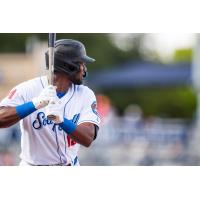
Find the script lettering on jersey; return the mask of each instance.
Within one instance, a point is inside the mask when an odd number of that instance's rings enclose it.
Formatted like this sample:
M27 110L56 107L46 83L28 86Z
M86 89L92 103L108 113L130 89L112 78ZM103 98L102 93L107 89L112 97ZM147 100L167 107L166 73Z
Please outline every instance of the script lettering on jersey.
M43 126L47 126L52 125L52 131L56 133L56 127L58 127L58 130L61 131L62 131L62 128L57 124L56 124L52 122L54 121L50 120L46 117L44 112L39 112L37 115L36 119L33 121L32 125L34 129L38 130L42 128ZM66 135L68 144L68 147L72 146L76 144L76 142L71 139L68 135ZM75 124L77 124L78 120L79 120L80 114L75 114L72 120L72 122Z
M42 128L43 126L52 125L53 125L52 127L52 131L56 132L56 127L58 127L58 130L61 131L62 131L62 128L57 124L56 124L51 120L50 120L46 117L44 112L39 112L37 115L36 119L33 121L32 125L34 129L38 130ZM78 120L79 120L80 114L75 114L72 120L72 122L75 124L77 124Z
M52 122L54 121L50 120L46 117L44 112L39 112L37 115L36 120L33 121L32 125L34 129L38 130L42 128L44 126L49 125L53 125L52 128L52 129L55 133L56 129L56 126L58 126L58 131L59 129L61 132L62 128L59 127L60 126L54 123Z

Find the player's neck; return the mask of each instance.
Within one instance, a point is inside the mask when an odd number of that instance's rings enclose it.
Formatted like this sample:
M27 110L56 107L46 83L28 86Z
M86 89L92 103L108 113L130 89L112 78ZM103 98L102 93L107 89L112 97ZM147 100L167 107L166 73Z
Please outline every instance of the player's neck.
M61 83L61 84L58 82L57 81L54 85L57 87L56 91L59 92L64 93L62 92L66 93L71 86L72 85L71 82L69 84L65 84Z
M71 87L72 84L73 83L64 76L60 75L55 75L54 78L54 84L57 88L56 91L59 92L67 92L70 87Z

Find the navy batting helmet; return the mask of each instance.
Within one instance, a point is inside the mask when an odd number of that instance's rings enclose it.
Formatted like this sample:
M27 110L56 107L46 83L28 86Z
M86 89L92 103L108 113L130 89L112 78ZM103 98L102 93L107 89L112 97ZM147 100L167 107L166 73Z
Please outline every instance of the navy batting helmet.
M58 40L55 42L54 55L54 67L55 71L59 71L69 74L67 75L72 75L80 70L80 63L91 63L95 61L95 59L91 58L88 56L86 54L85 46L80 42L76 40L68 39L60 39L62 40ZM48 54L48 50L45 54L46 62L47 69L48 69L49 63ZM85 66L85 73L84 77L86 76L86 72L87 70Z

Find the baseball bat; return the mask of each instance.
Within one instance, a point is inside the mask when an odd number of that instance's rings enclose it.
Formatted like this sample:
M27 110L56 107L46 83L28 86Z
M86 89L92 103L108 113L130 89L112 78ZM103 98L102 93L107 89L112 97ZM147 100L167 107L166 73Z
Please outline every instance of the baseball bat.
M49 78L48 76L49 80L49 84L53 85L53 81L54 69L54 46L56 38L56 33L49 33L48 37L48 41L49 57Z
M53 85L54 69L54 48L56 37L56 33L49 33L48 36L48 43L49 59L49 67L48 71L49 69L48 78L49 84ZM56 118L55 117L54 115L53 115L48 115L47 118L51 120ZM53 99L48 103L50 104L54 104L54 100Z

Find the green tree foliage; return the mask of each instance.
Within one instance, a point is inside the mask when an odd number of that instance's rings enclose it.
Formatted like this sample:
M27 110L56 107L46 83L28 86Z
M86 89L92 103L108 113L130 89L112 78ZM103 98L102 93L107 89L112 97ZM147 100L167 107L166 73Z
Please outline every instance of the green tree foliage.
M25 42L27 37L31 36L31 34L21 33L20 34L14 33L1 33L0 36L0 51L1 53L12 52L25 52Z
M188 62L187 61L189 62L190 61L191 63L192 59L192 53L193 53L192 49L177 49L174 53L174 59L172 59L176 62L186 62L184 61Z
M143 111L144 117L151 116L169 117L178 118L186 118L188 119L193 117L195 112L197 102L196 101L196 97L194 92L191 88L185 87L180 88L168 88L160 89L156 88L146 89L140 89L134 90L128 89L124 90L124 89L108 91L104 92L111 98L111 101L118 110L119 114L123 114L124 108L131 104L136 104L141 107Z

